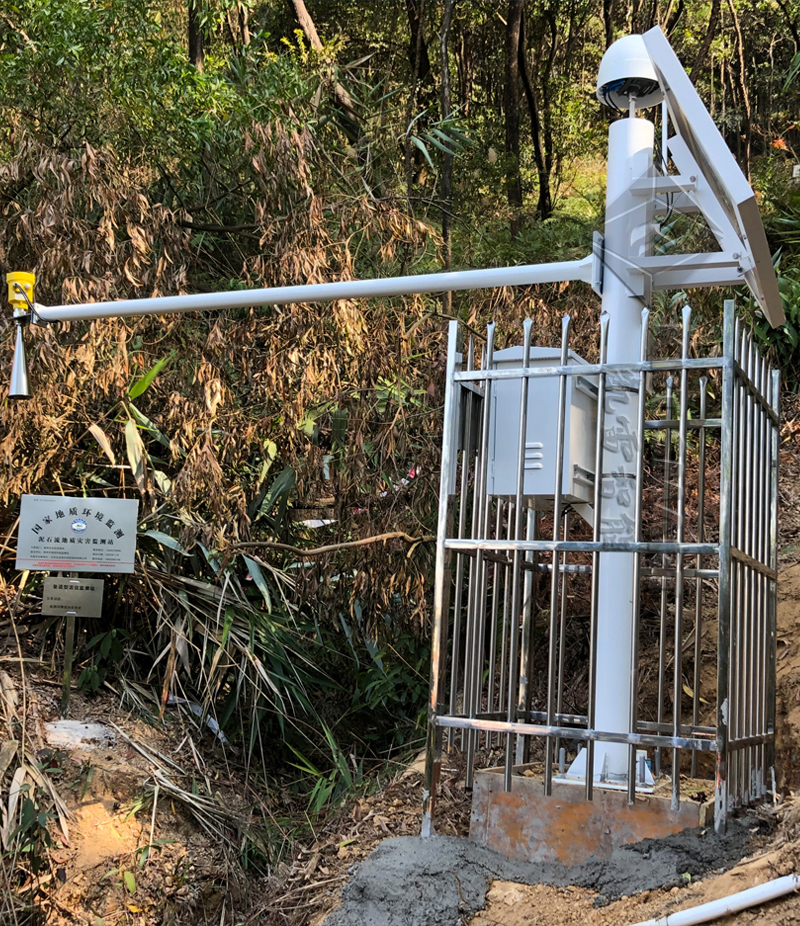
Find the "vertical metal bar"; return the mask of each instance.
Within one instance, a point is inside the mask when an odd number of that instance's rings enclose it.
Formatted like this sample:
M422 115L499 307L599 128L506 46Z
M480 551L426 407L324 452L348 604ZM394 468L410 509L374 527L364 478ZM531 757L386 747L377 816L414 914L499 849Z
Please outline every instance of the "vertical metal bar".
M471 659L469 670L470 702L470 717L474 717L481 710L485 632L487 573L483 550L478 550L475 559L475 584L471 615L472 626ZM487 378L484 382L484 400L474 493L478 537L482 539L488 537L489 513L488 499L486 494L489 458L489 439L491 416L491 395L492 381ZM479 737L476 730L470 732L465 777L465 787L472 788L474 769L474 752ZM489 371L493 366L495 323L491 321L487 327L487 341L482 360L482 369Z
M65 632L65 646L60 713L62 718L67 718L69 714L72 675L73 671L76 611L70 611L66 613Z
M492 603L490 625L489 671L487 689L488 711L492 713L495 709L495 685L497 678L497 641L498 627L499 593L501 585L501 565L495 561L493 568L492 591ZM503 499L497 498L496 504L494 538L500 540L502 528L502 517L504 509ZM488 750L492 748L494 741L494 733L487 733L486 744Z
M752 727L755 735L764 734L763 715L764 701L762 687L764 675L763 666L763 655L764 579L760 573L754 575L753 658L753 692L754 702ZM761 402L755 402L755 438L753 452L755 460L754 469L755 492L754 507L755 511L754 538L755 559L764 563L764 514L765 508L764 487L765 483L764 474L765 461L764 446L764 412ZM757 743L753 751L753 760L751 792L756 799L763 797L763 744ZM757 397L765 397L764 381L765 362L754 344L756 375L755 383Z
M501 645L501 659L498 698L498 709L503 710L506 700L506 694L508 675L508 661L510 644L511 624L511 604L512 568L509 564L504 569L503 604L503 611ZM506 540L512 540L515 521L513 502L509 501L506 508L507 527L506 532Z
M726 300L723 327L723 358L722 385L720 473L719 576L717 698L716 736L717 746L715 777L715 830L721 834L725 832L727 824L728 727L730 635L732 491L733 433L725 424L732 421L734 386L734 300Z
M475 632L474 619L477 579L476 561L474 556L469 558L468 568L469 573L465 614L465 650L464 655L462 713L470 718L473 712L472 693L472 676L471 672ZM478 529L478 496L476 491L478 458L477 453L477 435L472 439L472 428L474 409L476 398L472 390L468 389L466 399L468 423L465 427L465 434L469 434L470 440L465 439L465 448L462 458L462 466L467 475L468 483L468 499L471 492L469 537L476 538ZM475 734L473 729L462 730L462 748L466 754L468 773L471 766L471 759L475 746ZM474 336L470 335L467 352L467 371L474 371Z
M449 326L447 362L445 378L444 425L443 431L434 587L434 604L430 685L425 776L421 835L425 837L433 836L436 793L441 768L442 732L437 723L437 716L440 709L442 666L446 648L449 617L446 590L450 580L445 545L448 521L450 471L456 451L453 438L453 417L456 409L455 390L460 387L455 384L454 379L458 341L458 322L451 322Z
M760 508L759 527L759 558L766 566L769 562L769 419L763 406L759 405L760 430L758 471ZM769 660L768 617L769 577L759 575L759 623L758 627L759 675L758 691L759 695L758 730L760 735L767 735L767 681ZM768 748L766 742L759 745L758 788L758 796L762 797L766 793L767 781L767 758ZM769 365L765 358L761 358L760 371L760 391L765 403L769 404L770 390Z
M600 321L600 359L601 371L598 376L597 416L595 450L595 471L593 501L593 542L599 542L601 535L602 503L602 481L603 463L606 384L606 373L602 368L607 362L609 326L609 317L607 313L602 313ZM600 567L600 552L592 552L591 612L590 617L588 698L587 709L587 730L594 731L595 727L597 639L598 611ZM594 740L588 739L586 745L585 794L588 801L593 799Z
M695 633L692 706L692 725L697 728L699 721L702 645L703 606L702 598L703 588L703 579L699 577L695 581ZM701 425L698 437L698 494L697 543L704 543L705 486L706 429ZM700 391L700 419L705 422L707 411L707 391L708 377L702 376L699 381ZM692 750L690 775L693 779L697 777L697 750ZM696 558L696 570L701 570L702 558L699 554Z
M749 736L752 728L752 640L753 578L752 570L746 566L743 571L744 596L742 614L743 643L742 647L740 690L743 728L742 735ZM754 552L753 545L753 445L754 399L751 387L747 384L745 394L746 408L744 421L745 425L745 468L744 501L745 505L744 528L745 532L743 542L745 553L752 556ZM750 804L750 770L752 766L752 747L748 746L741 753L742 757L743 789L742 799L745 804ZM752 381L754 374L754 360L751 339L744 331L746 371Z
M535 636L536 623L538 616L538 604L540 575L537 567L539 560L539 554L532 551L527 554L526 559L530 564L529 577L530 581L525 586L526 601L530 612L529 618L531 639L529 645L528 660L526 666L528 685L526 704L526 710L532 710L533 680L535 649L533 643ZM530 508L527 535L532 540L540 540L539 535L541 512ZM524 761L528 761L527 753Z
M565 656L566 621L567 615L567 593L568 573L566 568L567 564L567 555L565 551L561 556L562 573L561 578L561 595L559 625L558 652L557 687L556 698L556 715L561 714L563 709L563 691ZM562 535L565 542L569 539L569 533L570 511L564 513ZM553 753L555 757L560 755L561 743L560 738L556 737Z
M518 664L519 654L519 622L521 607L521 574L522 554L518 547L513 550L512 559L512 601L510 627L509 668L509 680L507 704L507 721L512 724L515 720ZM525 489L525 455L527 436L527 418L529 391L529 378L523 375L521 379L520 392L520 416L513 540L521 540L522 526L522 517ZM506 739L506 748L504 778L504 789L510 792L512 784L515 738L514 733L508 733ZM523 370L528 371L530 364L530 351L532 328L532 319L526 318L523 324Z
M563 488L564 444L567 390L567 377L562 373L559 378L559 389L557 417L557 436L555 461L554 512L553 540L558 542L563 510ZM560 555L555 550L552 559L551 592L551 603L549 621L547 699L547 724L552 727L555 723L555 701L556 646L559 584L558 579ZM545 740L545 750L544 794L549 796L552 792L553 743L549 737ZM564 316L562 320L561 366L566 367L569 359L569 346L570 316Z
M684 556L679 547L676 557L676 585L673 682L673 735L679 738L682 718L683 670L682 648L683 640ZM679 414L678 486L676 505L677 524L676 529L676 541L679 546L685 541L686 470L688 402L688 368L681 371ZM680 801L680 749L674 747L673 754L671 808L677 811ZM682 359L688 359L690 338L691 306L685 305L682 312Z
M668 578L663 574L661 581L659 638L658 683L657 723L663 724L666 662L667 609L668 599ZM663 484L663 525L662 538L665 543L669 538L671 456L672 452L672 428L667 426L664 433L665 439ZM665 416L668 421L673 418L673 379L670 375L666 381L666 409ZM661 775L661 747L655 749L655 759L656 777ZM662 554L661 561L662 570L666 570L669 563L668 554Z
M769 749L769 769L774 770L775 756L776 691L776 626L777 594L776 582L771 580L769 584L768 625L769 655L767 698L767 724L771 734ZM779 433L780 427L779 422L771 425L770 486L769 515L769 565L775 571L778 567L777 551L778 531L779 446ZM780 372L774 369L771 373L771 400L772 408L776 415L780 416Z
M771 560L770 540L771 452L771 423L767 411L762 411L762 463L760 470L762 485L762 562L769 567ZM762 646L761 669L761 696L762 702L761 723L763 735L769 736L768 717L768 699L771 645L769 629L769 606L771 579L762 577L762 616L761 639ZM769 744L767 740L763 745L761 758L762 796L768 792L770 779ZM771 366L764 358L762 370L763 393L767 407L771 407L771 393L772 385Z
M731 747L729 800L737 807L741 801L741 769L742 753L735 748L735 743L741 736L741 701L739 689L741 674L740 660L743 650L741 642L742 636L741 618L743 597L743 570L741 562L737 559L732 565L731 624L731 650L730 661L731 677L729 681L729 726ZM744 485L746 472L745 461L745 429L746 407L744 380L735 375L735 382L733 486L734 497L732 543L735 548L742 549L744 542ZM735 328L735 340L736 360L739 367L746 366L743 334L737 318Z
M466 556L457 552L456 559L453 624L453 640L451 658L451 667L449 709L449 714L463 713L466 705L462 701L461 712L458 711L459 671L461 652L461 647L464 571ZM471 441L473 394L471 390L464 390L464 430L461 436L463 443L461 458L461 482L459 500L458 538L462 539L466 536L467 526L469 478L470 472L469 460ZM447 735L448 749L452 749L455 742L455 728L449 728ZM452 450L453 456L457 458L458 450L457 444ZM459 406L454 404L452 414L456 414ZM462 731L461 738L463 748L465 737ZM454 385L454 390L461 389L460 385ZM459 427L459 422L453 422L454 427Z
M518 700L518 716L524 716L531 708L531 681L533 624L534 620L531 597L534 575L532 569L526 568L523 577L522 620ZM530 738L525 735L517 738L516 751L516 765L528 763L530 751ZM535 531L535 512L529 504L526 516L526 539L531 540ZM533 552L525 552L524 559L526 564L533 562Z
M633 596L633 621L630 692L631 716L631 732L636 734L638 721L638 682L639 642L641 607L641 555L637 551L635 558ZM642 543L644 462L644 439L638 445L635 479L634 520L634 543ZM638 434L643 436L645 432L644 426L647 394L647 374L642 371L639 375L638 400ZM628 801L631 805L635 803L636 775L636 745L632 743L629 747L628 778ZM642 312L640 355L640 361L645 362L647 357L649 334L649 310L645 308Z

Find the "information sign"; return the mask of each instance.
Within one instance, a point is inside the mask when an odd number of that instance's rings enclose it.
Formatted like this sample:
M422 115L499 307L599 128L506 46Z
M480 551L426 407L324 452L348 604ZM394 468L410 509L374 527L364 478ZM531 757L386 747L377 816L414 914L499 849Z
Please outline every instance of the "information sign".
M16 564L17 570L132 573L134 569L138 507L138 500L119 499L23 495L21 502Z
M43 615L71 615L85 617L100 617L102 612L103 590L104 580L81 578L66 578L50 576L44 579L42 610Z

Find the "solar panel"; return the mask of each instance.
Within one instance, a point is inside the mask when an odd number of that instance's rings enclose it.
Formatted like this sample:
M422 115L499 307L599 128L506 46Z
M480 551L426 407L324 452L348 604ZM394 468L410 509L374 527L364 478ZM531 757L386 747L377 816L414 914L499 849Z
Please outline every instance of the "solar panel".
M744 278L768 321L775 327L786 321L771 254L754 192L724 140L661 29L656 27L645 33L643 37L665 96L670 118L677 135L668 140L673 157L681 148L681 140L689 151L725 218L735 232L743 253ZM723 221L709 221L710 226L719 239L724 236ZM698 203L703 211L703 202L699 198Z

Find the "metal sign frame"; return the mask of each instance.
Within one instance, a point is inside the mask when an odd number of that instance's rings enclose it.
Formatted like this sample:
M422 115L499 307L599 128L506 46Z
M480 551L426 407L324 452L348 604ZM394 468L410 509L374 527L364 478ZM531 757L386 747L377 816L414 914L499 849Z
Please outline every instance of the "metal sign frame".
M94 498L62 496L22 495L16 562L17 570L93 572L129 574L134 572L139 500L135 499Z

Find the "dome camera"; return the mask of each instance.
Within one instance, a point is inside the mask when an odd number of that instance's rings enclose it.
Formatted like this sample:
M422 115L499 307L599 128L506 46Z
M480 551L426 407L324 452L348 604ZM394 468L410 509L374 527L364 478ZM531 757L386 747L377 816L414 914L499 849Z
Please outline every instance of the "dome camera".
M664 95L642 36L637 34L623 37L612 44L605 53L601 61L598 73L597 97L604 105L617 110L628 111L632 99L637 110L647 109L661 102Z

